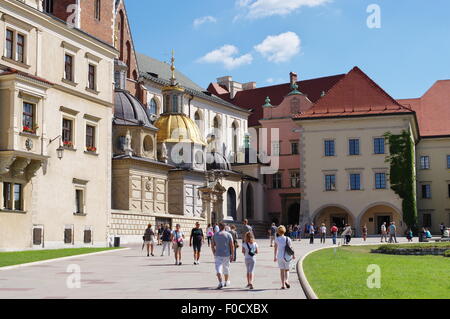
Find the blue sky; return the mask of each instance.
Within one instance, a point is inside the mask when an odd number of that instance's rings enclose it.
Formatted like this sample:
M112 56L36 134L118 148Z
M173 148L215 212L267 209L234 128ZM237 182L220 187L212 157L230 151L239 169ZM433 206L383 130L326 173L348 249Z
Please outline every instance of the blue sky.
M176 52L176 67L204 88L219 76L230 75L238 82L256 81L258 87L287 82L289 71L295 71L303 79L346 73L354 66L358 66L395 98L409 98L421 96L437 79L450 79L450 1L446 0L263 0L175 0L171 1L137 0L127 0L127 7L136 48L140 52L164 61L169 61L172 47ZM370 4L377 4L381 10L381 28L368 28L367 23L368 14L367 9Z

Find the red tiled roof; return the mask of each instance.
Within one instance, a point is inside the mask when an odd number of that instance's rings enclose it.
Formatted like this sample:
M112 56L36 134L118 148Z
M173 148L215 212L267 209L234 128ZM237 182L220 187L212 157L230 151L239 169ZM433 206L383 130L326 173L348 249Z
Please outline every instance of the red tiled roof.
M304 119L352 116L369 116L380 115L413 113L413 110L400 104L388 94L362 71L356 66L334 86L330 89L328 93L314 104L312 108L305 112L294 116L297 119Z
M422 97L414 99L404 99L398 100L398 102L413 109L416 113L418 120L420 130L422 138L423 137L450 136L450 80L440 80L435 83Z
M272 105L279 105L283 100L292 90L289 83L265 87L238 92L233 100L231 99L228 91L217 83L211 83L208 88L208 91L237 106L247 109L253 109L253 113L249 116L249 126L260 126L259 120L263 119L263 106L266 97L270 97ZM313 103L320 99L322 92L326 92L345 76L343 73L342 75L338 75L301 81L297 82L300 92L304 93L309 99Z
M46 80L46 79L36 76L30 74L25 72L21 71L8 67L3 73L0 73L0 77L1 76L12 74L17 74L31 79L45 83L49 85L53 85L53 83Z

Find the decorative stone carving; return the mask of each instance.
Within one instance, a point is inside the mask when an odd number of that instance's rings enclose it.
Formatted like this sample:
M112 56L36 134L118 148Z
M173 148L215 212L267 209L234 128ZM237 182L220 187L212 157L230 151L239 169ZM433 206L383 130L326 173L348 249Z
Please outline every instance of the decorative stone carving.
M30 164L26 167L26 178L29 179L35 177L36 173L42 165L42 161L38 160L32 160Z
M9 173L12 163L14 162L16 158L14 157L0 157L0 175L6 174Z
M28 151L31 151L33 148L33 141L29 138L27 138L25 142L25 146Z
M25 174L25 170L30 163L31 161L31 159L23 158L16 158L16 159L12 165L11 166L11 171L12 177L15 177L22 176Z
M131 146L132 144L132 138L129 130L128 129L125 137L124 144L123 148L126 156L132 156L133 154L133 150Z
M166 163L168 162L168 150L166 145L167 144L163 142L160 147L160 161Z

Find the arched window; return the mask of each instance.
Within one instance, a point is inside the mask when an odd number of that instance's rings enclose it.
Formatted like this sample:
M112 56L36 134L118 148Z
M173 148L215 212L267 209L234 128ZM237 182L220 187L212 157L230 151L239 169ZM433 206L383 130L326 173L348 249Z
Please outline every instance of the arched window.
M200 130L201 131L203 131L203 122L201 114L201 112L197 110L195 113L194 117L195 121L195 122Z
M156 115L158 111L158 106L157 101L153 98L152 98L149 104L148 109L148 114L151 115Z
M253 194L253 189L252 185L248 185L246 193L246 218L248 219L252 219L254 216Z
M138 79L138 75L136 70L134 70L133 73L133 80L137 81Z
M43 11L47 13L53 13L53 0L44 0L43 3Z
M229 188L227 194L227 208L228 216L234 218L232 219L237 220L236 200L236 193L234 189L235 188Z
M131 45L130 41L127 41L126 45L127 53L127 61L126 63L128 67L127 76L129 79L131 76Z
M119 16L118 33L119 33L118 38L119 46L120 56L119 60L124 61L124 40L123 42L124 36L124 14L122 10L119 12Z
M94 15L96 20L100 21L101 19L101 0L95 0L94 7Z

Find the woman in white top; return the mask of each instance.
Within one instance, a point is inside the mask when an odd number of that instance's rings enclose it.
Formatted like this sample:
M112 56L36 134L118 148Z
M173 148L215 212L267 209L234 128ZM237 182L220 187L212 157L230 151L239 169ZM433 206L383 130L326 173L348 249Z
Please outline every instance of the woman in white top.
M283 225L278 228L278 236L275 241L274 256L274 262L278 262L278 265L280 270L280 274L282 285L281 289L290 288L289 280L289 276L290 264L292 260L295 260L295 255L289 256L286 252L286 245L292 248L292 243L291 239L285 236L286 229Z
M184 245L185 234L181 231L181 227L179 223L178 225L177 223L176 228L172 233L171 238L173 244L173 248L175 255L175 265L182 265L181 258L181 254L182 248Z
M255 240L254 236L252 232L247 232L245 235L244 241L242 249L242 252L245 256L245 263L247 270L247 280L248 284L246 288L253 290L254 288L253 284L254 278L254 272L256 260L255 261L255 256L259 253L257 244Z

